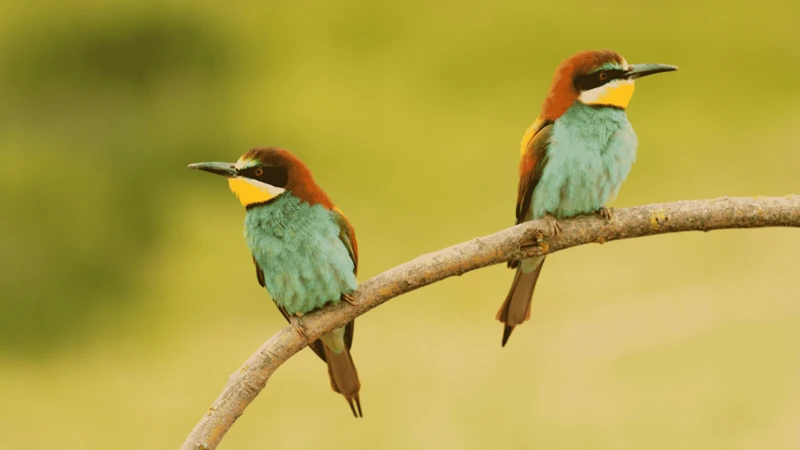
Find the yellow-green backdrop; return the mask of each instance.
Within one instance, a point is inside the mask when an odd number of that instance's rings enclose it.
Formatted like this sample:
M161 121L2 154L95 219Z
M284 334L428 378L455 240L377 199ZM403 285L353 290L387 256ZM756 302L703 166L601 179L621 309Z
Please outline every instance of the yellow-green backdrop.
M0 1L0 249L3 265L0 275L0 447L10 449L102 449L177 448L245 357L285 323L257 282L242 235L243 211L221 180L185 169L189 162L235 159L251 146L280 145L298 154L356 227L361 251L361 280L422 254L513 224L518 141L537 113L556 64L577 50L613 47L630 61L677 64L681 71L641 80L628 112L640 139L639 158L614 207L719 196L800 194L800 4L793 0L681 2L545 2L525 1L457 2L340 0L335 2L82 1L43 3ZM504 266L491 267L408 294L360 318L353 352L362 380L363 420L353 420L343 399L330 391L324 365L307 350L282 367L224 440L221 449L293 448L406 449L796 449L800 447L800 234L792 228L670 235L573 249L551 257L538 286L531 321L517 330L506 349L500 349L501 325L493 319L513 276Z

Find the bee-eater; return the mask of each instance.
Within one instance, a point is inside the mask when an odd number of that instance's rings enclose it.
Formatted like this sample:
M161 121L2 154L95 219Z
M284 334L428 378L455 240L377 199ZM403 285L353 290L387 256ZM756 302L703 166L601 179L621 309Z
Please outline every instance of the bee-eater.
M266 289L284 317L303 333L303 329L297 318L327 304L335 304L342 300L352 302L351 294L357 289L358 250L354 229L345 216L315 182L308 167L289 151L273 147L251 149L235 163L208 162L188 165L189 167L227 177L229 186L246 210L244 233L254 263L259 284ZM359 396L360 382L350 353L354 332L354 320L344 327L335 329L310 345L311 349L327 364L332 389L344 396L356 418L362 416Z
M614 198L630 170L636 156L637 138L625 112L634 91L634 80L648 75L677 70L675 66L659 64L628 64L624 58L613 50L580 52L564 60L556 69L549 92L543 103L540 114L523 136L520 149L519 180L516 208L516 223L544 218L551 224L555 235L560 231L559 219L595 212L609 219L612 211L604 206ZM508 266L517 270L510 290L496 317L504 326L502 345L506 344L514 327L529 319L533 291L545 260L544 256L509 262Z

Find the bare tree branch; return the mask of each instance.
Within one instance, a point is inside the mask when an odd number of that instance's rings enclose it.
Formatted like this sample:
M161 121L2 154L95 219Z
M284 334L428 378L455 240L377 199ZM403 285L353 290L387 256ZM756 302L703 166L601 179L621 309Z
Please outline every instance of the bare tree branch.
M612 219L604 219L595 214L562 221L562 234L552 238L550 228L542 221L529 222L424 255L380 274L361 284L355 296L355 306L343 302L303 317L302 321L306 328L307 340L291 326L286 326L261 346L229 379L220 395L188 436L181 449L215 449L227 431L265 386L270 376L279 366L314 340L333 329L341 326L392 298L452 276L509 260L551 253L580 245L684 231L708 231L720 229L772 227L800 227L800 194L782 197L722 198L711 200L684 201L635 207L616 211Z

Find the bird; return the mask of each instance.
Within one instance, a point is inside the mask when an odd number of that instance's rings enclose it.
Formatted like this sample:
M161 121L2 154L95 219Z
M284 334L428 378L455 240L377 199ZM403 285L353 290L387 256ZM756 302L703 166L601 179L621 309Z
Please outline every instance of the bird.
M662 64L630 64L618 53L612 50L589 50L579 52L562 61L555 70L549 91L541 107L540 113L524 134L520 145L519 178L516 206L516 224L543 218L556 236L561 232L561 225L557 220L587 214L597 213L610 220L614 211L606 206L617 194L636 158L637 137L626 115L626 109L633 95L635 81L645 76L678 70L677 66ZM545 260L545 255L509 262L508 267L516 270L512 285L496 316L505 325L501 345L505 346L514 328L529 319L533 292Z
M286 320L305 336L305 330L298 318L328 304L338 304L341 300L353 304L353 293L357 290L358 247L354 229L345 215L314 180L311 171L302 161L289 151L278 147L257 147L249 150L235 163L209 162L190 164L189 168L227 177L230 189L245 208L244 235L251 255L259 285L266 290ZM346 398L354 417L363 417L359 393L361 385L351 354L354 331L354 320L342 327L335 329L310 344L310 348L326 363L332 389Z

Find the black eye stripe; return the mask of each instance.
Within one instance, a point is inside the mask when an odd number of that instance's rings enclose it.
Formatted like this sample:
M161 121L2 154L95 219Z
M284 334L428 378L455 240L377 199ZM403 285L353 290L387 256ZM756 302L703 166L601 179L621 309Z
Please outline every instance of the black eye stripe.
M623 79L627 77L627 71L619 69L612 69L608 70L597 71L589 74L575 76L574 85L577 91L581 92L595 88L617 79ZM605 79L599 78L601 73L604 73L609 76Z
M239 171L239 175L253 179L281 188L285 187L288 181L288 169L282 167L256 166ZM260 176L256 175L256 169L260 169L264 171Z

